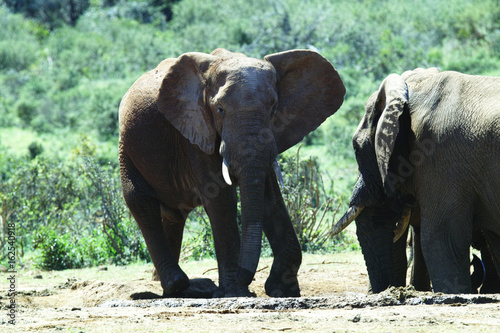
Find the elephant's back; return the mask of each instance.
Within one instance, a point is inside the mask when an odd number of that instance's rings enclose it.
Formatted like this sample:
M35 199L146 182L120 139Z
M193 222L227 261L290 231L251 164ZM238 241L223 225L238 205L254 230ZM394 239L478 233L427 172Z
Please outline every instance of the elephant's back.
M136 123L145 117L155 117L150 113L158 113L156 102L158 98L159 90L163 79L171 65L176 59L166 59L159 64L156 68L144 74L136 80L126 93L122 99L119 108L119 114L120 132L130 126Z
M498 140L500 133L500 78L462 74L457 72L448 71L444 72L427 74L421 73L413 75L407 82L409 89L409 97L412 122L412 127L415 133L434 133L437 139L452 139L458 142L475 144L479 141Z

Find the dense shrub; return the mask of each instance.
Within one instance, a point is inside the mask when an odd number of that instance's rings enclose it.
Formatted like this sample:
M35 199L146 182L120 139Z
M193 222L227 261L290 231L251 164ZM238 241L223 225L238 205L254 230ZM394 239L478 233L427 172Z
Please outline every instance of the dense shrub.
M143 73L153 68L163 59L191 51L208 52L219 47L257 57L294 48L315 49L332 62L341 75L347 90L344 103L340 110L315 132L306 137L302 151L316 152L319 158L301 159L294 153L282 156L286 185L283 192L303 248L308 251L354 244L348 239L329 237L328 231L338 205L345 201L356 178L356 165L352 150L351 137L363 112L365 101L386 75L422 67L436 66L472 74L500 75L500 7L497 0L350 1L302 0L213 1L189 0L71 0L53 1L31 0L0 0L0 132L6 128L22 128L35 136L21 151L11 152L9 147L0 146L0 215L2 222L13 221L22 233L17 234L18 255L22 256L36 245L37 265L46 268L78 267L108 262L125 263L131 260L149 258L142 237L121 198L117 164L118 108L121 98L133 82ZM200 209L192 213L186 227L183 258L200 258L214 255L211 231L204 212ZM83 133L85 139L74 147L68 134ZM115 147L102 152L97 146ZM262 253L270 253L267 244ZM6 236L2 228L2 243Z
M22 257L26 251L35 250L35 264L43 269L55 269L74 268L112 262L116 264L124 264L136 260L150 260L138 227L125 206L121 196L121 189L116 167L98 164L93 156L86 155L74 156L73 160L63 163L45 159L39 144L35 143L30 146L29 156L20 158L0 152L0 200L0 215L4 223L13 223L17 231L16 240L19 249L18 256ZM0 255L1 262L5 261L6 249L4 246ZM1 243L7 238L3 231ZM81 152L90 151L82 148Z
M12 11L22 13L28 17L32 18L46 25L51 28L57 27L63 24L74 24L82 13L89 7L89 0L8 0L3 1Z
M324 181L322 172L317 160L310 157L307 159L300 159L300 147L296 150L296 155L282 156L281 161L282 170L284 177L283 197L303 251L313 252L326 250L343 249L350 246L353 241L348 239L344 234L336 235L332 235L331 231L336 221L336 217L342 202L341 198L327 191Z

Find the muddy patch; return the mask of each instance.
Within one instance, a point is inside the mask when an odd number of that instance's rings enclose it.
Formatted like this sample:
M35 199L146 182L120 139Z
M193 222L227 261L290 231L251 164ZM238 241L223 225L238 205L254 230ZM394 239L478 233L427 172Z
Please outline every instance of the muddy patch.
M207 298L218 283L215 261L195 262L185 268L194 282L189 290L175 298L162 298L162 289L159 282L150 281L152 265L134 265L126 267L109 266L107 270L96 268L55 272L43 272L43 279L35 278L27 272L19 273L19 282L16 299L16 325L8 326L6 322L0 322L0 331L6 327L11 332L57 332L61 331L82 332L150 332L154 331L203 332L239 331L243 332L286 331L314 332L355 331L385 332L389 331L432 332L454 331L459 332L500 332L500 295L449 295L418 292L411 288L392 288L380 294L367 294L368 279L361 253L354 252L324 255L305 255L299 276L302 298L270 298L265 295L263 287L272 263L272 259L264 259L249 289L257 296L253 298ZM0 291L0 309L5 312L9 300L4 291Z
M411 287L404 288L391 288L379 294L370 295L350 293L340 295L325 297L276 298L266 298L262 297L250 298L195 299L166 298L151 300L112 300L101 303L100 307L135 307L198 308L224 310L238 310L242 309L271 310L279 311L288 310L321 309L358 308L409 305L429 305L444 304L457 306L471 304L500 303L500 295L455 295L435 294L428 292L417 292Z

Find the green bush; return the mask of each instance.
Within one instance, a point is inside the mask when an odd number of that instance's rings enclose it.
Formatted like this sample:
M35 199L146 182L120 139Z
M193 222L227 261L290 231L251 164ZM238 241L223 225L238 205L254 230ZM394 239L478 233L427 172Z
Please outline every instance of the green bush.
M117 167L112 165L99 165L93 156L84 154L93 149L81 149L82 155L75 155L73 160L69 160L64 163L48 160L40 152L40 146L35 143L30 146L31 158L11 156L2 151L0 145L0 215L3 221L14 224L17 230L23 230L16 236L18 255L21 259L27 251L37 250L36 265L45 269L55 269L74 268L105 263L124 264L137 260L150 260L141 234L135 222L129 213L122 198ZM6 246L0 255L1 263L6 259ZM7 235L2 234L1 244Z
M78 265L74 262L74 258L72 258L72 253L70 243L69 234L59 235L52 229L48 227L43 227L38 229L33 240L33 248L40 251L40 255L35 258L35 266L45 270L61 270L71 268L78 268Z
M219 47L257 57L294 48L316 49L337 68L347 89L344 103L335 115L307 137L302 151L315 152L318 158L300 160L298 155L283 154L283 163L287 184L283 192L303 248L308 251L348 247L354 243L344 235L331 239L327 232L338 206L350 192L356 177L356 166L352 149L351 137L363 114L366 100L388 74L430 66L476 74L500 75L500 7L497 0L453 0L393 1L259 0L255 1L145 0L80 0L76 1L0 0L0 129L21 127L27 133L33 133L21 150L12 154L0 145L0 215L4 221L13 221L21 232L16 239L20 257L33 249L33 241L38 230L45 230L38 249L40 265L52 266L71 265L75 267L109 262L124 263L137 259L149 260L142 236L121 198L117 160L118 104L130 85L143 73L153 68L163 59L191 51L208 52ZM186 226L185 257L200 258L214 255L208 220L200 210L192 213ZM82 143L74 144L79 133L83 133ZM269 253L268 243L264 242L263 253ZM48 244L58 244L52 250Z
M79 17L89 6L89 0L60 0L56 1L36 0L4 0L3 2L14 11L22 13L26 16L34 19L52 29L63 24L75 24Z
M213 241L213 236L210 223L207 216L202 207L198 207L190 213L186 222L186 229L182 247L181 260L185 261L189 259L199 260L207 258L215 258L215 249Z
M341 198L327 192L323 179L323 175L316 159L312 158L301 160L299 155L301 147L299 146L295 156L283 156L280 161L285 183L283 190L283 197L303 251L309 252L313 252L337 249L339 244L353 241L347 241L344 234L332 235L331 231L336 221L336 215L342 202Z

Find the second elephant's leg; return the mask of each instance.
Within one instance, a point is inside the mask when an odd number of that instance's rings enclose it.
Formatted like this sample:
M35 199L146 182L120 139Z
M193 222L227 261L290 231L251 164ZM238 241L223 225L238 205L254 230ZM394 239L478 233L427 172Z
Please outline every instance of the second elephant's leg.
M408 227L403 234L393 245L393 259L394 267L395 287L406 286L407 260L406 249L407 245L408 231Z
M412 227L413 259L413 263L411 275L411 279L410 283L414 286L417 291L431 291L429 275L422 252L420 227Z
M287 209L285 205L274 173L270 173L266 179L265 199L268 204L265 210L263 229L265 234L268 239L274 255L274 261L271 270L270 275L265 284L266 293L270 296L277 297L296 297L300 296L300 290L297 278L297 274L302 260L302 256L301 249L290 218Z
M485 244L481 250L481 255L486 272L485 280L480 290L481 293L500 293L500 236L490 231L484 231L483 234L486 240L487 244Z
M421 240L421 244L424 258L428 269L434 292L455 293L471 293L470 267L470 246L472 238L472 229L471 225L472 217L467 213L473 210L467 209L466 205L449 205L447 208L442 201L435 209L427 210L422 209Z

